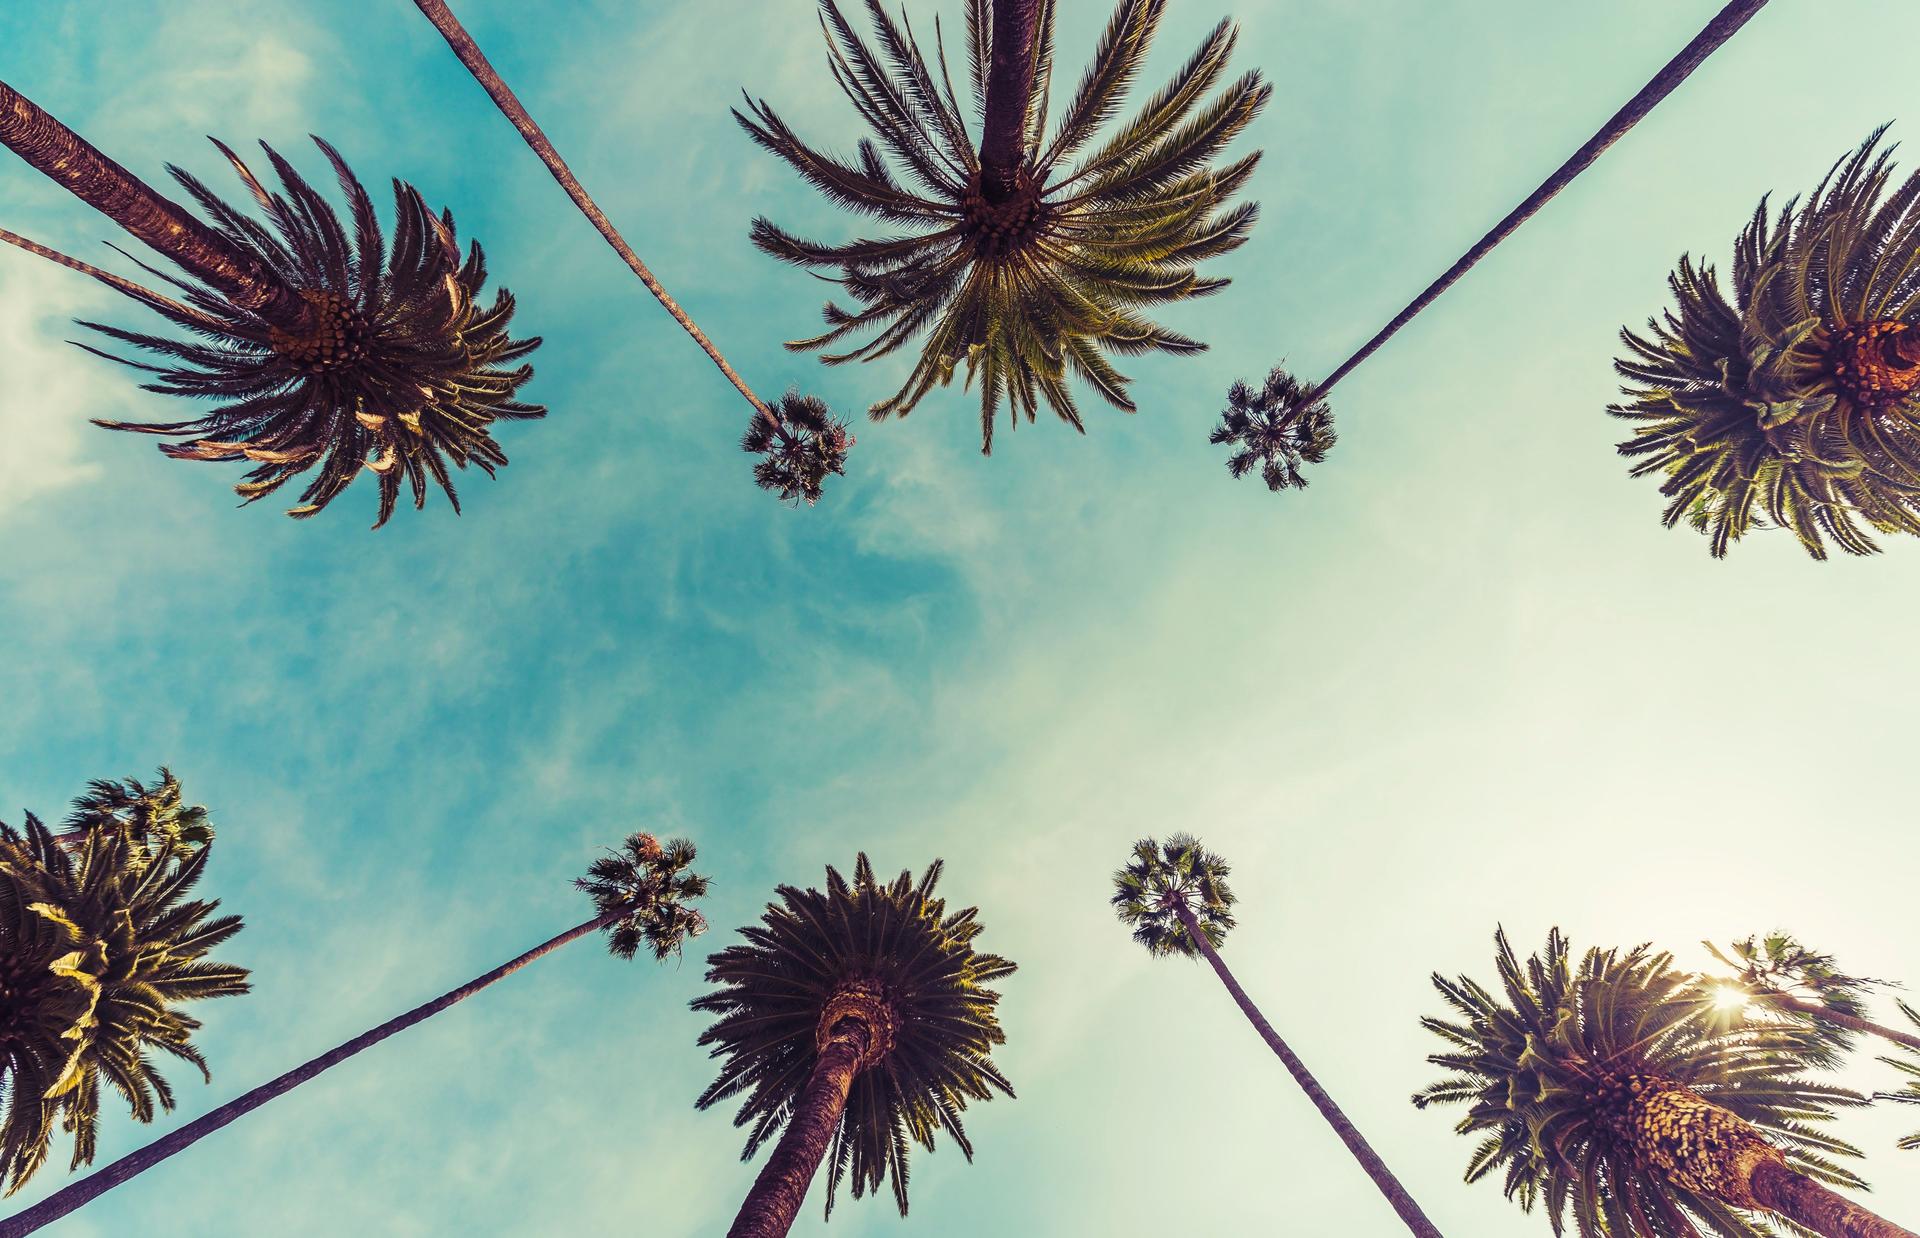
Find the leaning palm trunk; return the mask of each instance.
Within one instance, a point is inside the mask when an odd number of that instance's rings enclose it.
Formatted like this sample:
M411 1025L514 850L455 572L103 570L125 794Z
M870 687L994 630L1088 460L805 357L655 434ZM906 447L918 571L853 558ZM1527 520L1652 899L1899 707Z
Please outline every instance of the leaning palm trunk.
M618 909L572 928L475 979L370 1030L248 1092L69 1185L34 1206L0 1222L0 1238L20 1238L52 1223L237 1119L314 1078L334 1066L458 1003L551 953L624 917L631 909Z
M1920 1052L1920 1036L1888 1027L1864 1018L1833 1009L1823 1004L1805 1001L1786 993L1764 991L1754 995L1756 1001L1854 1032L1878 1037Z
M1225 964L1188 908L1180 905L1176 910L1193 943L1202 952L1254 1028L1280 1060L1413 1234L1426 1238L1443 1238L1438 1230L1349 1119L1267 1021Z
M813 1178L825 1156L843 1116L852 1084L867 1055L867 1038L863 1030L843 1024L832 1035L819 1057L782 1136L757 1178L727 1234L727 1238L783 1238L791 1229Z

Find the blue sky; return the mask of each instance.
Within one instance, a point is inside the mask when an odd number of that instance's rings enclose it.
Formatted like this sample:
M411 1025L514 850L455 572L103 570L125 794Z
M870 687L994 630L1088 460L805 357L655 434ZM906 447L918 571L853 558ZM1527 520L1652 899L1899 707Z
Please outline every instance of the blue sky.
M692 835L714 880L712 947L754 916L776 881L809 882L863 848L888 872L945 856L949 898L981 906L985 945L1022 964L1004 989L1005 1069L1021 1093L970 1115L978 1157L916 1156L910 1221L882 1201L846 1206L830 1234L1396 1233L1394 1220L1203 968L1144 958L1106 909L1106 878L1135 836L1193 829L1234 860L1243 913L1226 958L1446 1232L1495 1238L1547 1232L1485 1187L1458 1184L1470 1145L1405 1098L1428 1080L1429 971L1486 973L1495 923L1534 944L1557 922L1581 944L1655 941L1701 963L1697 941L1787 926L1863 973L1916 980L1909 690L1920 663L1901 616L1920 596L1914 548L1823 566L1765 534L1714 564L1697 535L1661 530L1653 485L1627 480L1608 417L1614 332L1663 307L1665 271L1684 249L1723 258L1761 193L1799 191L1883 120L1910 122L1919 10L1895 0L1773 4L1615 151L1336 393L1340 446L1299 495L1229 481L1206 435L1227 384L1284 358L1309 376L1333 366L1539 180L1709 18L1715 0L1544 6L1527 0L1242 0L1240 61L1272 76L1254 240L1218 266L1234 287L1166 316L1212 351L1132 363L1140 414L1023 427L982 460L971 398L941 393L902 423L860 427L850 472L815 510L786 510L748 484L739 399L608 251L405 0L208 0L192 6L14 5L0 15L0 75L152 181L169 159L230 185L204 134L271 141L315 170L308 131L333 140L370 184L398 174L453 210L547 344L534 356L547 421L504 430L504 474L370 534L373 494L353 491L314 522L233 506L230 475L85 424L174 414L117 370L63 345L72 316L140 317L78 276L9 250L0 263L0 815L58 814L86 779L172 765L222 829L212 883L249 926L229 953L255 969L256 993L206 1009L214 1085L182 1087L184 1118L584 918L569 879L632 828ZM719 1233L753 1176L727 1117L690 1108L711 1072L695 1040L702 949L678 966L621 965L585 942L198 1145L52 1232L67 1236ZM832 88L807 0L613 3L462 0L461 15L615 221L748 378L769 394L797 384L852 416L900 383L905 362L830 371L779 346L814 331L823 286L752 251L745 226L763 211L803 234L845 236L846 225L735 129L725 109L744 84L813 137L850 147L856 121ZM111 227L14 161L0 165L0 222L103 263ZM1849 1117L1883 1212L1920 1217L1920 1158L1891 1150L1913 1111ZM1162 77L1222 14L1225 0L1177 0L1154 56ZM1103 6L1075 4L1061 22L1061 79L1083 63ZM102 1134L103 1161L156 1133L118 1120ZM916 22L954 5L910 0Z

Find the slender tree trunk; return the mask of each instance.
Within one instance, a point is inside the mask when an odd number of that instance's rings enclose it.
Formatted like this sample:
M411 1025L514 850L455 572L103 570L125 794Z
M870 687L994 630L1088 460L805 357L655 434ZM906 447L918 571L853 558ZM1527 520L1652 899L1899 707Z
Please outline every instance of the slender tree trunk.
M113 220L142 243L163 254L239 308L282 327L297 328L305 325L312 310L296 290L284 286L261 263L239 250L9 86L0 81L0 141L36 169Z
M865 1049L864 1032L843 1023L821 1054L778 1143L759 1175L727 1234L727 1238L783 1238L790 1231L813 1178L830 1147Z
M692 319L673 298L591 198L539 126L495 70L444 0L413 0L465 66L584 215L672 317L683 328L738 391L763 416L778 427L779 420L757 396Z
M219 325L200 311L142 286L132 281L40 244L5 229L0 229L0 241L86 275L127 296L148 305L201 321L213 328ZM64 844L84 836L84 829L59 833L55 839Z
M992 0L991 45L987 79L984 122L979 153L984 191L990 200L1000 200L1013 192L1018 172L1026 160L1026 127L1032 95L1036 62L1035 48L1041 0Z
M1852 1015L1832 1010L1818 1003L1808 1002L1785 993L1773 992L1760 992L1756 996L1764 1002L1858 1033L1875 1036L1920 1052L1920 1035L1901 1031Z
M1766 4L1767 0L1731 0L1686 47L1543 183L1373 337L1317 386L1316 393L1325 394L1470 270L1482 258L1525 223L1690 76L1712 54Z
M1827 1238L1920 1238L1913 1232L1867 1211L1809 1177L1790 1168L1779 1158L1762 1161L1751 1174L1750 1189L1761 1206Z
M1413 1234L1426 1238L1443 1238L1438 1230L1343 1112L1259 1011L1215 950L1188 909L1179 906L1178 913L1192 941L1200 949L1251 1024L1276 1055Z
M0 1222L0 1238L21 1238L76 1210L116 1186L185 1149L228 1124L363 1051L431 1017L564 946L603 927L626 914L622 909L580 924L475 979L370 1030L244 1094L65 1187L44 1200Z

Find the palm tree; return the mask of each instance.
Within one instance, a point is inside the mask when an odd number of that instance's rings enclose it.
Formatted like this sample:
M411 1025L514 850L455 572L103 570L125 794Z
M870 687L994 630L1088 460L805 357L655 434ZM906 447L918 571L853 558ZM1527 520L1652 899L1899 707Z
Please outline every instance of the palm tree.
M1253 119L1272 93L1258 73L1247 73L1207 97L1224 73L1236 40L1232 24L1222 21L1164 89L1089 154L1082 153L1114 119L1148 52L1166 0L1120 0L1082 80L1050 137L1047 112L1055 0L966 0L969 66L980 137L976 147L952 81L937 21L934 60L927 59L905 19L895 23L878 0L866 0L878 51L858 34L833 0L820 0L832 76L873 132L850 162L809 146L761 99L736 116L749 134L837 205L893 226L894 234L837 245L802 239L761 217L753 223L752 238L763 251L837 282L856 304L825 307L826 333L787 344L797 351L849 345L822 358L832 364L884 357L920 338L920 358L900 391L869 409L875 420L909 413L936 384L946 386L964 362L967 385L979 382L983 452L989 452L999 405L1031 421L1040 402L1083 433L1083 420L1067 384L1070 370L1117 409L1135 409L1108 354L1193 353L1205 345L1146 320L1142 307L1218 291L1229 281L1196 276L1197 265L1243 244L1258 214L1254 204L1227 205L1255 168L1257 152L1217 169L1213 160Z
M816 503L827 474L844 474L845 457L854 443L844 424L832 418L820 400L791 393L771 404L759 398L700 328L669 293L596 204L512 90L506 84L444 0L415 0L416 4L580 210L650 292L702 350L755 411L742 445L746 453L763 456L755 471L756 482L785 501Z
M1920 1048L1912 1054L1880 1059L1909 1078L1906 1085L1900 1092L1880 1093L1877 1098L1910 1105L1920 1105ZM1920 1150L1920 1130L1899 1140L1898 1146L1905 1150ZM1920 1009L1901 1001L1900 1006L1903 1014L1920 1030Z
M706 895L709 879L690 870L696 854L693 843L677 838L663 844L648 833L629 835L620 851L595 859L586 877L574 883L593 900L596 915L498 967L400 1015L260 1085L78 1181L0 1223L0 1238L21 1238L65 1216L118 1185L155 1166L239 1118L369 1048L445 1010L570 943L601 929L607 931L609 950L618 958L631 959L644 947L657 961L678 954L685 939L705 932L706 921L690 902Z
M1263 463L1262 476L1272 491L1305 485L1298 475L1299 462L1319 463L1333 442L1326 394L1538 212L1669 95L1766 4L1767 0L1730 0L1714 18L1630 100L1526 198L1354 353L1317 384L1300 382L1276 368L1259 400L1260 417L1248 416L1245 384L1236 384L1221 423L1212 433L1211 442L1234 446L1228 465L1233 477L1244 476L1255 462ZM1322 445L1311 454L1294 445L1302 437ZM1291 431L1294 422L1310 422L1310 429Z
M102 1082L123 1097L135 1121L147 1122L174 1105L174 1090L153 1059L159 1053L187 1062L209 1079L207 1064L192 1040L201 1023L179 1008L186 1002L245 993L248 971L207 957L243 927L239 916L215 916L219 902L188 898L210 859L212 835L203 808L167 813L168 796L178 809L177 784L166 775L155 806L142 803L148 793L137 784L94 783L90 796L79 802L64 839L29 813L21 830L0 823L0 1181L11 1195L32 1177L48 1156L56 1122L73 1136L72 1169L93 1161ZM124 814L94 801L126 806ZM185 816L188 828L171 829Z
M943 1128L970 1161L973 1151L960 1118L969 1101L1014 1094L990 1057L1005 1038L997 1020L998 993L984 986L1015 971L1013 962L973 948L981 928L973 908L951 913L933 893L943 865L934 860L917 883L906 870L890 885L878 884L866 855L860 854L850 883L828 866L826 891L780 886L758 925L742 929L746 941L709 956L707 979L719 987L691 1004L718 1017L698 1040L723 1060L718 1077L696 1102L701 1109L745 1092L735 1125L750 1127L743 1160L785 1128L728 1233L730 1238L778 1238L790 1230L818 1166L828 1160L826 1215L842 1178L850 1176L855 1199L890 1179L898 1211L907 1214L909 1140L930 1151Z
M492 473L508 459L490 434L493 421L540 418L546 410L513 398L533 370L517 362L540 343L507 335L515 303L504 290L485 308L477 301L487 272L477 244L461 259L450 214L434 215L414 188L396 180L394 234L388 248L369 195L335 149L316 138L349 204L344 220L279 154L262 144L284 192L271 192L233 151L216 142L270 224L270 230L176 167L168 170L211 220L210 226L158 193L10 87L0 82L0 142L186 272L186 282L141 266L181 291L184 304L4 231L0 238L101 280L198 337L190 343L86 322L91 329L160 358L161 364L125 363L150 375L146 390L220 403L200 418L170 423L97 422L105 427L184 439L160 447L171 458L247 462L253 466L236 490L249 503L318 468L289 516L314 516L367 469L379 478L379 527L393 512L403 477L421 508L431 479L459 509L447 463Z
M1683 256L1670 281L1677 306L1648 324L1647 334L1621 333L1629 354L1615 364L1627 382L1627 402L1608 411L1635 423L1634 434L1618 450L1638 460L1631 473L1664 475L1665 525L1686 521L1707 536L1715 558L1752 528L1791 529L1811 557L1825 559L1827 540L1851 555L1878 550L1868 531L1920 533L1920 333L1915 291L1920 288L1920 172L1892 188L1891 149L1877 150L1884 127L1833 168L1807 198L1790 201L1774 216L1764 199L1735 245L1730 303L1712 267Z
M1421 1020L1449 1046L1428 1059L1448 1073L1412 1099L1415 1105L1462 1104L1470 1108L1455 1130L1484 1136L1468 1161L1468 1182L1503 1172L1507 1195L1527 1210L1544 1200L1557 1234L1570 1212L1580 1238L1757 1238L1781 1226L1830 1238L1916 1238L1910 1231L1875 1216L1829 1188L1865 1185L1832 1158L1860 1154L1818 1127L1838 1108L1865 1104L1865 1098L1806 1075L1826 1054L1797 1021L1723 1018L1698 977L1673 969L1671 955L1593 949L1574 967L1566 939L1554 929L1543 952L1521 963L1502 932L1496 934L1498 986L1492 991L1467 978L1433 977L1452 1017Z
M1872 1035L1909 1049L1920 1050L1920 1037L1867 1019L1866 998L1872 989L1888 987L1888 982L1853 976L1840 970L1834 957L1810 949L1790 935L1777 932L1730 943L1725 951L1711 942L1702 943L1718 962L1735 971L1734 980L1716 985L1716 999L1728 1004L1754 1002L1769 1009L1803 1017L1839 1050L1851 1049L1854 1034Z
M1115 891L1111 901L1123 923L1131 928L1135 940L1155 956L1205 957L1249 1021L1413 1234L1426 1238L1440 1238L1440 1233L1408 1192L1284 1040L1276 1033L1217 952L1235 921L1231 911L1235 898L1225 881L1230 867L1219 855L1204 850L1191 834L1174 834L1163 843L1147 838L1135 844L1130 861L1114 874Z

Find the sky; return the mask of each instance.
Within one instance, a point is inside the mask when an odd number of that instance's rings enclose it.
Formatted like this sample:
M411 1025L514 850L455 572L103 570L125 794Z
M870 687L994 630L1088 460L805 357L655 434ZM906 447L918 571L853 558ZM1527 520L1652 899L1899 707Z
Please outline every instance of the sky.
M1168 1232L1394 1235L1401 1227L1202 965L1149 959L1111 916L1108 878L1136 837L1192 830L1232 861L1240 922L1224 953L1256 1000L1447 1234L1523 1238L1548 1226L1461 1177L1472 1143L1406 1099L1431 1079L1432 971L1488 976L1496 925L1531 949L1557 924L1581 947L1652 942L1704 967L1700 942L1786 927L1859 973L1917 982L1910 696L1920 657L1899 616L1920 599L1920 548L1814 564L1786 534L1756 534L1717 564L1613 452L1614 334L1665 305L1664 275L1683 251L1721 261L1761 194L1799 192L1883 121L1911 123L1920 10L1899 0L1772 4L1626 140L1336 391L1339 446L1302 493L1231 481L1206 437L1232 379L1331 369L1538 182L1708 20L1718 1L1238 0L1239 66L1263 68L1277 90L1241 147L1267 151L1248 191L1264 212L1249 244L1213 266L1233 287L1163 315L1211 351L1130 361L1140 413L1023 426L981 458L974 397L937 392L905 421L869 425L859 412L900 384L907 359L833 370L780 344L815 332L824 287L749 246L754 214L823 238L854 230L733 126L738 88L768 98L805 136L850 149L859 124L832 84L808 0L549 0L458 0L472 33L658 276L761 392L812 391L859 425L850 468L815 509L787 509L749 484L741 400L618 262L406 0L205 0L190 5L0 4L0 76L155 184L169 160L239 193L206 136L270 141L317 177L321 133L375 186L400 175L452 210L544 341L527 394L553 412L499 434L513 465L374 532L366 482L306 523L235 503L224 466L172 462L87 420L178 417L127 373L66 346L76 315L141 326L139 310L76 274L9 249L0 258L0 815L59 816L88 779L173 768L220 828L208 885L249 926L222 955L254 968L255 992L201 1010L213 1084L183 1079L173 1119L103 1122L100 1162L585 918L571 879L632 829L691 836L713 881L710 933L678 964L621 963L584 941L275 1102L52 1228L59 1237L718 1234L754 1177L726 1113L691 1107L714 1068L696 1043L703 956L753 919L778 882L809 884L864 849L884 873L946 859L942 889L1021 970L1003 984L1001 1065L1019 1094L968 1111L976 1156L914 1154L910 1219L884 1199L845 1202L823 1229L815 1193L795 1233L1101 1236ZM14 160L0 161L0 225L118 270L111 225ZM1920 1219L1920 1154L1893 1151L1910 1110L1846 1115L1880 1211ZM1151 62L1155 87L1226 11L1226 0L1173 0ZM1105 6L1064 5L1057 62L1063 90L1089 54ZM62 1184L64 1159L14 1199L27 1204ZM917 27L956 3L908 0Z

